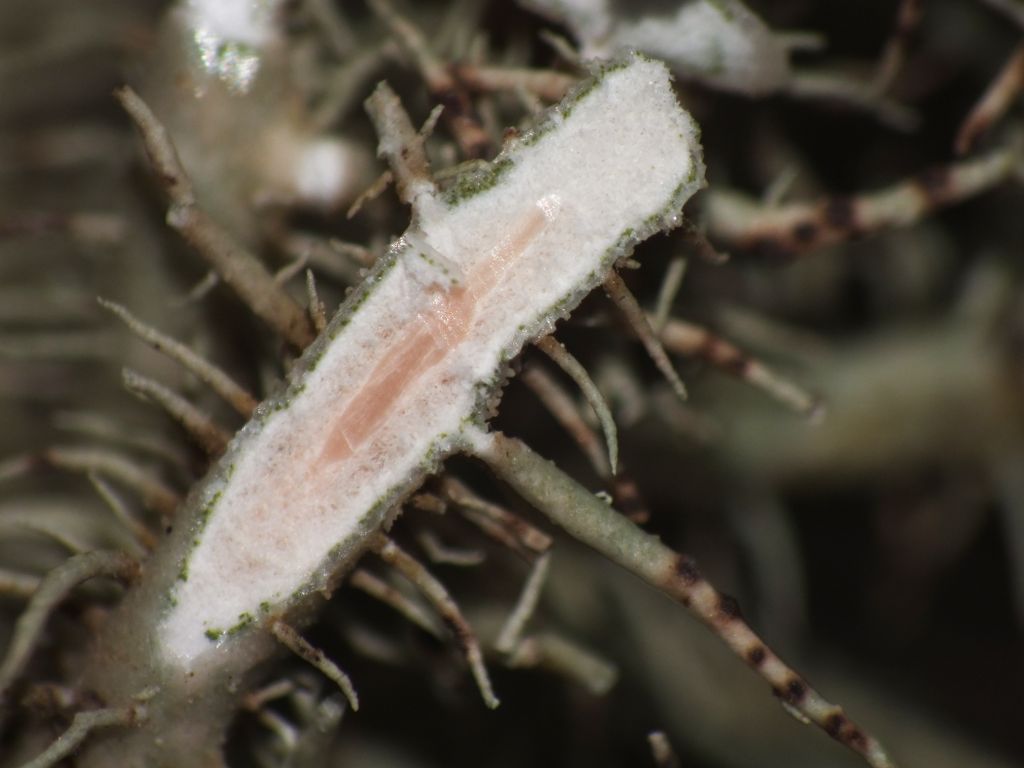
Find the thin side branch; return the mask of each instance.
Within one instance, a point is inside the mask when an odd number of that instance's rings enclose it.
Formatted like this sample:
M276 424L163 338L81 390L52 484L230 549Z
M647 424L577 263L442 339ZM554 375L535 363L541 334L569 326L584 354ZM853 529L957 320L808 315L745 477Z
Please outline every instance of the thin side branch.
M675 256L669 263L660 286L654 312L650 320L652 328L656 333L660 334L672 311L673 306L686 273L687 261L684 256Z
M799 413L811 417L821 416L822 408L820 400L796 384L782 377L759 360L747 354L730 342L699 325L672 318L664 326L659 336L666 348L676 354L703 359L725 372L748 382Z
M132 558L121 552L101 550L73 556L45 576L16 623L11 642L0 668L0 701L5 700L11 686L22 672L37 644L47 620L56 606L77 586L83 582L98 576L107 576L126 582L134 580L139 574L139 564Z
M116 480L139 494L146 506L167 517L172 516L180 501L179 495L132 461L114 452L99 448L66 446L51 448L30 460L30 464L40 463L69 471L86 474L93 473Z
M519 379L531 389L548 411L573 439L586 456L599 476L604 479L610 478L612 474L609 460L606 456L600 438L584 419L572 397L547 371L537 365L527 365L519 375Z
M918 27L923 14L923 0L901 0L897 13L895 25L881 57L875 76L873 87L876 93L883 94L888 91L905 63L911 39Z
M480 550L456 548L441 541L437 535L428 530L424 530L417 537L418 542L432 563L451 565L461 567L474 567L483 563L487 557Z
M794 257L886 229L910 225L934 210L951 205L982 193L1001 183L1019 169L1022 153L1017 145L1002 147L968 161L931 169L911 179L877 191L853 196L836 196L817 201L765 207L745 196L731 192L710 192L706 198L708 232L714 239L730 248L748 249L772 257Z
M107 505L113 513L116 519L129 531L144 551L152 551L156 546L158 542L157 538L150 529L143 524L130 512L125 503L117 494L111 485L95 472L89 472L88 478L100 497Z
M684 402L687 398L686 389L643 310L620 276L613 270L605 281L604 288L607 294L618 307L634 332L641 341L655 365L672 387L677 396Z
M491 67L466 63L458 63L452 66L454 77L464 86L474 92L485 93L525 91L547 102L559 102L580 79L572 75L552 70L519 68Z
M446 499L460 508L464 516L479 527L486 533L515 551L524 548L536 553L543 553L553 545L551 537L501 506L480 497L464 484L449 475L440 480L441 491Z
M354 712L359 710L358 696L348 675L343 671L319 649L312 645L287 623L279 620L272 623L271 632L277 640L294 653L319 671L330 680L336 684L348 701Z
M973 107L958 132L955 142L955 151L961 155L966 154L973 146L976 140L1003 116L1024 87L1024 43L1017 46L996 77L979 100Z
M615 684L618 677L618 670L613 664L586 648L560 635L546 632L525 637L518 641L505 663L509 668L544 668L561 675L581 685L595 696L605 695Z
M311 344L314 337L313 329L304 311L273 278L256 257L244 248L198 206L190 180L181 164L168 132L141 98L131 88L117 89L115 96L134 121L142 138L152 165L171 203L167 218L168 223L182 235L251 309L253 313L299 350Z
M425 611L419 604L411 600L396 588L365 569L359 568L354 571L349 579L351 585L392 608L412 623L438 639L441 639L443 630L430 614Z
M308 310L311 320L317 333L321 333L326 327L327 323L327 318L325 306L319 297L314 274L311 269L307 269L305 273L305 280Z
M134 705L129 707L101 709L79 712L75 715L69 728L54 741L45 751L21 766L21 768L51 768L71 756L92 732L103 728L133 726L145 718L145 708L140 705Z
M865 112L872 115L886 125L896 130L908 132L913 130L919 125L919 117L913 110L891 99L879 94L874 83L864 82L845 75L821 71L812 72L801 71L794 74L784 91L795 98L838 103L845 107Z
M183 427L188 434L208 456L214 457L222 453L230 440L231 435L213 421L211 417L177 393L159 383L132 370L125 368L122 373L124 385L127 390L141 399L155 403Z
M893 768L893 764L878 741L850 720L840 707L827 701L791 668L785 664L743 620L735 600L718 592L701 574L692 559L667 547L656 537L645 532L520 441L495 433L479 443L478 454L496 473L525 499L572 535L665 593L687 608L717 635L742 659L769 683L777 696L831 736L861 755L874 768Z
M618 442L617 427L610 409L602 394L582 364L553 336L546 336L536 341L536 346L547 355L574 381L593 410L604 432L607 449L611 475L616 474L618 463Z
M515 607L502 628L495 643L495 647L500 653L510 654L519 643L526 625L535 611L550 569L551 551L544 553L538 557L533 566Z
M429 600L454 633L464 652L485 703L491 709L496 708L499 702L494 693L483 659L482 653L475 634L446 588L418 561L399 547L394 541L382 534L377 534L371 547L382 559L394 567L417 587Z

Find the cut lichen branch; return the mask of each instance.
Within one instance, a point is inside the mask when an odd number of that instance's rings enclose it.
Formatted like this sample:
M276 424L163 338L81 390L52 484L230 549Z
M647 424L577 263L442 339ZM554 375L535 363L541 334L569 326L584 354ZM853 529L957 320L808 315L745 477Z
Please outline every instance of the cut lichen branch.
M667 547L655 536L646 533L522 442L499 433L480 437L475 453L526 500L577 539L587 544L679 602L704 623L769 684L781 699L836 739L861 755L874 768L892 768L893 764L878 741L852 722L839 707L827 701L775 654L741 617L735 600L718 592L700 573L692 559Z
M526 625L535 611L550 569L551 552L545 552L536 559L518 600L516 605L501 629L495 642L495 649L505 654L511 654L519 643Z
M123 306L101 298L99 304L114 314L138 337L153 348L180 364L209 387L238 413L245 418L250 417L258 404L256 399L225 372L193 351L188 346L144 323L132 314Z
M0 668L0 702L5 701L11 686L22 672L38 643L47 620L55 608L79 584L95 577L106 576L125 582L133 581L139 573L138 562L122 552L100 550L73 556L45 576L30 600L25 610L15 624L12 639Z
M668 321L661 330L660 339L667 349L680 355L702 359L729 374L737 377L764 391L775 399L803 415L815 418L821 417L822 407L820 399L806 391L798 385L782 377L756 358L747 354L730 342L699 325L673 318Z
M1024 43L1018 45L980 99L973 107L959 130L955 142L955 151L961 155L966 154L973 146L978 137L987 131L1007 110L1024 87Z
M582 364L553 336L546 336L536 341L536 346L557 364L577 385L598 419L605 437L611 474L616 474L618 465L618 440L617 427L610 409L602 394Z
M283 621L277 620L271 626L271 632L277 640L299 657L321 672L327 678L336 684L348 701L354 712L359 710L358 696L349 676L343 671L319 649L314 646L301 636L297 630Z
M878 191L852 196L835 196L816 201L794 203L768 208L740 194L712 190L705 196L709 236L726 246L753 250L768 256L793 257L886 229L910 225L936 209L951 205L987 191L1012 176L1021 166L1021 149L1015 142L962 162L934 168L917 176Z
M384 534L376 534L371 544L373 551L415 585L432 604L454 633L462 647L486 706L496 708L499 702L494 693L483 659L482 653L475 634L446 588L420 563Z
M134 121L142 137L149 159L170 202L167 220L237 294L256 315L298 349L304 349L315 338L312 326L302 308L275 282L273 277L254 255L249 252L198 206L190 181L166 130L143 100L129 87L117 89L115 96Z
M95 731L104 728L133 726L146 718L146 711L144 705L136 704L128 707L99 709L79 712L75 715L69 728L36 757L21 765L20 768L51 768L60 764L74 753L81 744Z
M685 386L675 369L655 331L651 326L645 313L622 279L616 272L612 271L603 283L605 291L619 309L659 370L669 383L677 396L684 402L687 398Z
M612 475L611 467L599 437L583 417L576 402L566 389L541 367L536 365L527 365L519 375L519 379L530 388L553 417L573 439L586 456L601 479L609 479Z
M208 456L217 456L222 453L230 440L230 434L214 422L210 416L180 395L163 385L130 369L125 368L122 373L124 385L127 390L143 400L154 403L164 410L169 416L181 425L188 434Z
M431 614L396 588L374 574L362 568L357 568L349 578L349 584L392 608L409 621L437 639L441 639L443 635L443 629Z

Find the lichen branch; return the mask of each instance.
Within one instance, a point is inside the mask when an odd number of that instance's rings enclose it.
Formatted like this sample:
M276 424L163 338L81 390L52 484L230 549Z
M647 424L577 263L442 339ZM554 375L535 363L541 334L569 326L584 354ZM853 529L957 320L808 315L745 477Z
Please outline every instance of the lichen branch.
M52 768L73 754L76 750L94 731L103 728L132 726L145 718L145 707L141 705L134 705L123 708L108 708L79 712L75 715L69 728L38 756L23 764L20 768Z
M125 368L122 373L125 389L144 400L155 403L183 427L188 434L208 456L214 457L222 454L230 439L230 434L214 422L210 416L180 395L163 385L130 369Z
M445 587L420 563L384 534L376 534L371 545L374 552L413 583L433 605L452 630L461 645L485 703L490 708L496 708L499 702L494 693L476 635Z
M955 142L955 149L958 154L966 154L973 146L977 139L991 127L1007 110L1024 87L1024 43L1018 45L980 99L973 107L959 130Z
M706 196L708 233L713 239L729 248L747 249L772 257L794 257L886 229L910 225L936 209L948 206L979 194L1003 182L1021 167L1021 149L1015 142L967 161L934 168L910 179L880 190L852 196L835 196L816 201L765 207L743 195L732 192L712 191Z
M680 400L686 401L687 397L685 385L679 376L643 310L620 276L613 270L604 282L604 290L621 311L633 331L638 337L658 369L669 383Z
M553 336L546 336L536 341L536 346L557 364L577 385L598 419L605 437L611 474L616 474L618 463L618 442L617 427L610 409L602 394L582 364Z
M660 333L660 337L666 349L681 355L703 359L723 371L748 382L802 415L818 418L822 413L822 406L819 398L811 394L798 385L784 378L758 359L746 353L735 345L700 325L673 318L666 322Z
M482 438L476 454L525 499L572 535L665 593L687 608L727 644L733 651L770 684L777 696L831 736L861 755L872 768L894 768L892 762L878 741L852 722L840 707L827 701L773 652L742 618L735 600L718 592L700 573L692 559L667 547L656 537L645 532L520 441L498 433Z
M15 626L11 642L0 668L0 702L6 700L10 687L21 673L38 642L45 624L54 609L75 587L83 582L98 576L109 576L125 582L133 581L139 573L138 562L122 552L100 550L71 557L44 577Z
M285 622L279 620L272 623L271 632L275 638L291 651L322 673L326 677L336 684L348 701L354 712L359 710L358 695L349 676L320 650L314 646L301 636L297 630Z
M275 282L272 276L256 257L244 248L223 228L202 210L197 203L191 183L180 161L169 134L144 101L129 87L116 90L115 96L134 121L141 135L151 163L171 205L167 217L168 223L182 235L251 309L255 314L297 349L303 349L313 341L314 333L311 324L302 308Z

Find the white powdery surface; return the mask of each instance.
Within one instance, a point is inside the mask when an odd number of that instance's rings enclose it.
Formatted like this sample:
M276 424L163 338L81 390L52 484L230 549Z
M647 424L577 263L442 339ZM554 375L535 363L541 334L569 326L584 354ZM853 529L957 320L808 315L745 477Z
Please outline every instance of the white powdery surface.
M200 65L209 74L221 80L236 92L245 93L250 89L260 67L262 51L281 39L279 16L284 0L186 0L178 6L179 13L197 51Z
M789 82L791 75L787 48L767 25L739 0L688 0L679 3L677 8L666 10L665 3L648 3L629 0L518 0L524 5L566 24L581 44L583 57L599 58L634 49L662 59L680 75L740 93L758 95L779 90Z
M632 58L606 71L594 86L564 103L536 133L499 157L500 176L491 187L455 203L426 192L418 198L418 225L393 246L394 264L370 277L374 284L357 307L343 308L326 333L333 339L310 350L319 357L266 416L245 427L222 461L222 480L206 487L209 516L187 561L187 579L178 582L158 635L167 659L190 668L224 640L224 633L268 611L284 607L299 590L313 587L333 547L358 535L362 521L405 490L432 461L468 444L478 429L479 395L489 387L508 358L526 342L545 332L603 278L613 259L637 239L678 219L678 208L703 182L696 128L677 103L665 66L651 60Z

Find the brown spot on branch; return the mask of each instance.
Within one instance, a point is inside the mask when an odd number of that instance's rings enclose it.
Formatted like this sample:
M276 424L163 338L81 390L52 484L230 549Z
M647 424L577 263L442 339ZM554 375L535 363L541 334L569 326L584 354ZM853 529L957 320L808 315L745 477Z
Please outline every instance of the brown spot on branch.
M888 229L912 224L938 209L976 196L998 185L1018 171L1021 163L1021 148L1014 142L972 159L928 170L917 176L876 191L850 196L834 196L818 201L800 202L777 206L765 206L739 193L710 189L707 194L707 223L709 236L726 247L751 250L768 257L794 257Z
M572 535L683 604L737 654L751 665L783 699L803 716L825 730L830 718L838 709L805 683L799 675L768 650L766 643L738 616L738 610L698 573L684 556L665 546L658 538L643 531L565 474L554 464L540 457L522 442L499 433L491 436L477 453L497 474L524 498ZM865 734L863 740L840 739L874 768L892 768L893 764L879 743Z

